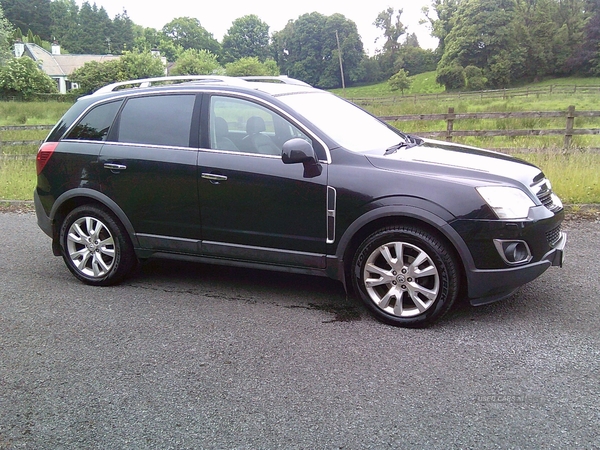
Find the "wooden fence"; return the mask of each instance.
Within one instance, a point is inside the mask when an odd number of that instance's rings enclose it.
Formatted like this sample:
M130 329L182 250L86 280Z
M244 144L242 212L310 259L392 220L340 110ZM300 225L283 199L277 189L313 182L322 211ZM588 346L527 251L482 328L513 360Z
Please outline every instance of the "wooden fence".
M428 94L410 94L398 96L382 97L352 97L348 100L361 105L365 105L392 104L412 101L414 103L421 101L434 100L438 102L449 102L473 99L481 100L486 99L506 99L524 97L538 97L548 95L568 96L577 95L600 95L600 86L554 85L547 85L549 86L504 89L475 91L444 92Z
M410 133L419 136L440 138L450 142L456 137L465 137L469 136L482 137L509 136L509 137L526 136L564 135L564 148L570 148L573 136L586 135L600 135L600 128L575 128L575 119L579 117L592 118L600 118L600 111L576 111L575 106L570 106L567 111L531 112L499 112L477 113L455 113L454 108L450 107L447 113L436 114L380 116L382 120L389 122L416 121L446 121L446 126L444 130L434 131L416 131ZM564 128L548 129L505 129L483 130L454 130L455 121L464 120L505 119L523 119L525 118L548 119L564 119ZM0 131L31 130L49 130L53 126L0 126ZM41 141L37 140L9 141L0 140L0 147L12 145L39 145Z
M453 106L448 108L448 112L443 114L402 115L394 116L381 116L380 118L388 122L409 121L446 121L446 129L438 131L416 131L411 133L419 136L443 138L447 141L452 141L454 137L485 137L506 136L510 137L525 136L564 135L564 148L570 148L573 136L580 135L600 135L600 128L585 129L581 128L575 128L575 118L579 117L594 118L600 117L600 111L576 111L575 106L570 106L567 111L533 112L502 112L480 113L455 113ZM477 130L455 130L454 125L457 120L512 119L523 119L526 118L535 118L539 119L556 118L563 118L565 122L564 128L554 129L513 129Z

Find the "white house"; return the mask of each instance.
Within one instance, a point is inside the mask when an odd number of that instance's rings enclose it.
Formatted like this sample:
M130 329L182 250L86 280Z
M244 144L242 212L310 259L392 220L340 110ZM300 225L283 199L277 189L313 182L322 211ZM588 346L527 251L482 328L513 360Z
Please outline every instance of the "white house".
M34 60L43 71L57 82L59 92L63 94L77 86L70 82L68 78L75 70L83 66L85 63L93 61L104 62L111 60L119 59L119 56L111 55L87 55L61 54L60 47L57 43L53 44L51 53L34 43L30 43L16 42L14 48L16 58L26 56Z

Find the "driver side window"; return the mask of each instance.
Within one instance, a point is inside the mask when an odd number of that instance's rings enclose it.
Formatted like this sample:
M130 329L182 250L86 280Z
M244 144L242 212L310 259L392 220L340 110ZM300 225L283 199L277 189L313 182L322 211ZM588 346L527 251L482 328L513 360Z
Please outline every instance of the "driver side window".
M210 148L214 149L275 156L281 156L282 146L286 141L295 137L300 137L312 142L309 138L290 122L268 109L258 104L246 100L222 96L212 96L210 107Z

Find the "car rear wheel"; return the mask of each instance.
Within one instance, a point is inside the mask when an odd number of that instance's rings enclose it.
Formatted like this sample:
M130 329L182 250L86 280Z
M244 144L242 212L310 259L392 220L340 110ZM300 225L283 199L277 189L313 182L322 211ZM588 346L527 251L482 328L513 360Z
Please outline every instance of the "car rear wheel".
M62 256L69 270L80 280L88 284L101 286L114 284L122 280L135 266L136 260L132 245L125 229L112 215L102 208L91 205L87 205L76 208L67 215L61 227L60 234L60 247Z
M359 248L354 259L352 277L354 288L367 307L380 321L397 326L412 327L421 327L432 323L442 317L450 308L456 299L459 287L458 267L450 251L440 239L426 231L416 227L391 227L377 231L367 238Z

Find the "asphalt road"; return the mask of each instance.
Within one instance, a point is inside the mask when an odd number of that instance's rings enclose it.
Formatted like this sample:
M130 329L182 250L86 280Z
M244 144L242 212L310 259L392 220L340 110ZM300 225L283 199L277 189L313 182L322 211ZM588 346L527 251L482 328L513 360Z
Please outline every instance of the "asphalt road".
M181 263L148 263L132 278L117 287L95 288L80 284L51 252L49 239L38 228L33 214L0 213L0 449L115 448L266 448L348 448L536 448L600 449L600 221L570 221L565 225L569 235L565 268L553 268L506 301L480 308L459 304L440 324L425 330L398 329L376 322L353 297L347 300L341 285L327 279Z

